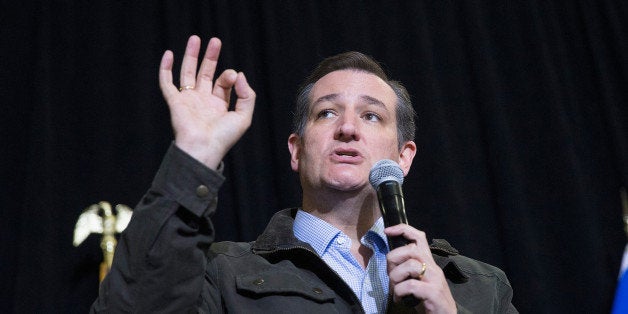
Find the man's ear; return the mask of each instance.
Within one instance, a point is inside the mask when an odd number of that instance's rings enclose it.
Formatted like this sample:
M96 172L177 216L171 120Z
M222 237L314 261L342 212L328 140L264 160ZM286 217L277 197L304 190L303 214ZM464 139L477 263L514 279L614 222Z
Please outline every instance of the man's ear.
M417 148L415 142L411 141L407 141L402 147L400 151L399 160L399 164L402 169L405 177L409 173Z
M293 133L289 135L288 142L288 147L290 152L291 158L291 167L293 171L298 172L299 164L300 153L301 143L301 139L297 134Z

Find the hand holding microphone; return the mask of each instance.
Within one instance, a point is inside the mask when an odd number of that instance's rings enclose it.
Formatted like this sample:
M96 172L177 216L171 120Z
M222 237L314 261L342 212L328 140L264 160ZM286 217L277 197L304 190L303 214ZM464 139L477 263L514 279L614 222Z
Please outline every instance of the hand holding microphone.
M400 224L408 224L405 208L403 194L401 186L403 182L404 175L402 170L398 164L392 160L384 159L375 163L370 172L369 177L370 182L377 192L380 208L384 221L384 225L388 227ZM397 236L388 236L388 242L391 250L404 246L410 242L401 235ZM403 301L405 305L413 307L419 304L419 300L410 295L404 297Z
M391 160L379 160L371 169L369 179L371 184L377 192L380 208L386 227L396 226L400 224L404 225L386 230L387 234L394 234L388 237L390 251L387 257L389 275L391 282L391 288L396 301L400 298L406 306L414 307L422 303L426 313L456 313L456 305L443 272L436 264L433 258L424 232L407 225L408 221L406 215L402 189L403 177L403 171L397 163Z

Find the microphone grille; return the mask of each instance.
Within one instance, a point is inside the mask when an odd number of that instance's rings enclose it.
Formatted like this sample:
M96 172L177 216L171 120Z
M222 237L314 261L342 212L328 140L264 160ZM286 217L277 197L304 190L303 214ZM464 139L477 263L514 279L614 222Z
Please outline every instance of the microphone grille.
M399 165L395 162L389 159L385 159L379 161L374 164L370 171L369 180L372 186L376 189L383 182L392 180L397 182L401 185L404 179L403 172Z

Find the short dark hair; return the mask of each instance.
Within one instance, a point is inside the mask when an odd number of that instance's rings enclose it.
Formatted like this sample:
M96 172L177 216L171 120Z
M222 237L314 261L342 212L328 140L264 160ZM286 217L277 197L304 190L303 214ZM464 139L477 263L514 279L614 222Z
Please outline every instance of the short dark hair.
M308 117L310 104L310 96L313 86L319 79L332 72L340 70L352 70L363 71L377 76L387 83L393 90L397 97L396 111L397 133L398 145L400 149L403 143L414 140L416 126L415 125L415 119L416 113L412 105L410 97L404 86L398 81L389 80L385 72L379 63L370 57L359 52L352 51L343 53L324 59L305 80L297 92L295 107L293 114L293 128L292 132L302 137L304 133Z

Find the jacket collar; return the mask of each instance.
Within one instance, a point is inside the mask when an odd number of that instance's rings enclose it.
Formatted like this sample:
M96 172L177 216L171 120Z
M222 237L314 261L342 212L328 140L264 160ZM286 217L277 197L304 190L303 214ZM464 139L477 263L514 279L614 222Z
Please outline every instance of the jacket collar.
M294 236L293 230L294 218L299 208L288 208L280 211L273 215L264 232L258 236L257 240L252 245L253 251L257 254L264 254L271 253L274 251L302 247L315 252L309 244L301 241Z
M284 251L292 249L304 249L316 254L315 250L306 242L301 241L294 236L293 230L294 218L299 208L288 208L277 212L271 219L263 233L257 239L252 245L252 249L255 254L264 255L271 254L280 251ZM430 247L434 259L437 265L441 268L448 279L455 283L461 283L466 282L468 278L450 257L458 255L458 251L454 248L446 241L442 239L434 239Z

